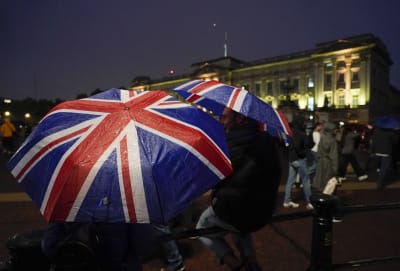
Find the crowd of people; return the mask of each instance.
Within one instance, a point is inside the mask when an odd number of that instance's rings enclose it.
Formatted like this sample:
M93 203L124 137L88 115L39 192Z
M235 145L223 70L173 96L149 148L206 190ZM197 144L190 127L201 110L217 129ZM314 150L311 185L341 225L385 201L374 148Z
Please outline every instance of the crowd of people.
M314 209L309 199L312 192L323 193L329 181L335 178L338 185L347 180L350 165L358 181L363 181L368 179L371 174L376 181L376 185L378 189L382 189L391 182L396 172L396 162L398 159L399 139L400 137L399 130L391 129L385 129L368 125L363 126L347 125L338 125L331 122L316 122L311 133L307 136L303 117L297 115L290 124L294 135L289 154L289 175L286 183L283 207L288 208L296 208L301 205L291 199L292 189L297 178L304 192L305 205L307 209ZM359 153L364 153L364 163L360 162ZM364 127L359 131L357 127Z

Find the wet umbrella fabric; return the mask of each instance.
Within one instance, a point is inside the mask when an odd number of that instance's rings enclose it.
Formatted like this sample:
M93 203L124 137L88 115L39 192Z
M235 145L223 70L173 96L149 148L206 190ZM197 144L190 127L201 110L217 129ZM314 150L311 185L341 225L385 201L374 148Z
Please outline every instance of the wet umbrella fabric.
M189 102L199 105L211 111L217 115L221 115L225 107L229 107L235 111L261 122L264 126L263 128L269 133L287 143L293 135L286 118L280 110L277 110L254 95L246 90L218 82L214 80L209 81L199 80L193 80L176 87L174 90L176 92Z
M389 129L400 130L400 116L383 116L385 117L380 117L375 120L374 122L374 126L386 129Z
M42 120L10 160L7 165L12 174L25 189L47 221L66 221L89 222L165 223L175 216L194 200L231 173L231 167L222 126L211 116L177 100L163 91L152 91L138 92L116 89L111 89L88 98L61 103L50 111Z

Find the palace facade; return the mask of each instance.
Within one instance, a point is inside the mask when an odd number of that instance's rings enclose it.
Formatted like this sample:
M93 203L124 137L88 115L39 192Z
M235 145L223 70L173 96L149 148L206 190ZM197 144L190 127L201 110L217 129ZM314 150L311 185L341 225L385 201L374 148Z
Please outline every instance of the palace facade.
M365 34L316 44L314 49L253 61L244 61L231 57L226 57L198 62L191 65L192 69L190 73L153 80L147 77L138 77L134 79L130 88L134 90L165 89L169 90L178 85L192 79L217 80L224 83L245 88L276 108L290 104L295 106L301 111L312 119L349 122L368 123L377 116L400 112L400 93L391 86L389 77L392 61L383 41L371 34Z

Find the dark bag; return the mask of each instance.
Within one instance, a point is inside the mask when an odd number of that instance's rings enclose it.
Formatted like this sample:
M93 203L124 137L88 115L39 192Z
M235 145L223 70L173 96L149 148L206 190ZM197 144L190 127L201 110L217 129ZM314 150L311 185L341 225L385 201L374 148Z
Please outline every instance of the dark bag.
M10 256L8 264L12 270L20 271L33 270L49 270L50 266L50 263L47 257L42 253L41 246L41 241L43 237L45 230L33 230L27 232L17 233L12 236L7 240L6 245Z
M96 259L96 253L98 249L98 240L95 229L93 224L89 223L85 223L80 225L74 225L70 230L70 234L58 244L55 255L52 257L51 262L52 270L59 271L69 270L80 271L93 271L98 270Z

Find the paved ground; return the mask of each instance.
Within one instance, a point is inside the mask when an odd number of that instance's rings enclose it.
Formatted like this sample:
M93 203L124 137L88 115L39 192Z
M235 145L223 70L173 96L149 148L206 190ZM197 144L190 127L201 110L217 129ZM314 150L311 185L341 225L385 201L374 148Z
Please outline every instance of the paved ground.
M352 260L388 256L400 256L400 210L387 210L383 211L362 212L345 215L342 223L335 223L333 231L333 263L340 263ZM309 264L312 230L312 217L305 217L300 219L274 223L265 227L254 234L254 238L259 260L264 270L287 271L306 270ZM0 172L0 210L2 214L0 218L0 261L8 258L8 252L5 246L6 239L14 233L44 228L46 224L39 212L19 186L4 169L3 163ZM387 203L400 201L400 181L394 182L382 191L376 190L374 180L360 182L353 180L348 180L338 190L338 195L346 205L375 204ZM217 271L225 269L217 265L208 250L203 247L198 240L185 239L177 241L185 257L186 270L192 271L213 270ZM286 214L305 211L301 189L294 189L294 196L302 205L297 209L286 209L279 207L277 214ZM161 255L155 254L145 262L145 271L159 270L162 265ZM383 270L388 271L400 270L400 263L383 264L357 269L353 268L348 270ZM207 196L198 200L196 207L198 213L207 205ZM283 186L280 186L280 197L283 197Z
M367 212L345 215L342 223L335 223L333 233L333 263L339 263L347 262L351 260L400 255L400 236L398 232L400 224L400 210ZM312 230L312 217L282 222L278 222L267 226L254 234L254 238L259 260L264 270L288 271L299 270L306 270L309 266ZM361 183L352 182L343 185L337 193L348 205L373 204L378 204L386 202L394 202L399 200L400 185L396 183L386 190L378 192L375 188L375 184L371 182ZM208 251L196 240L184 240L179 242L186 257L186 264L189 270L226 270L216 264ZM400 263L388 265L374 266L358 270L400 270ZM158 270L162 263L160 259L154 259L146 264L147 270ZM277 214L287 214L305 210L304 205L298 209L289 209L279 208ZM302 191L296 190L295 196L302 199Z

